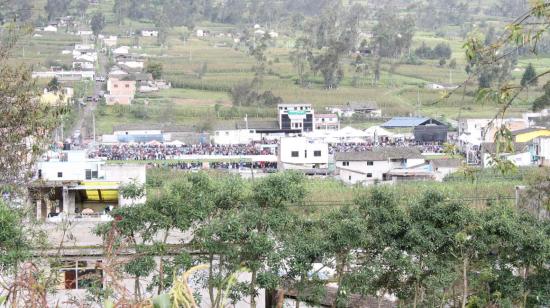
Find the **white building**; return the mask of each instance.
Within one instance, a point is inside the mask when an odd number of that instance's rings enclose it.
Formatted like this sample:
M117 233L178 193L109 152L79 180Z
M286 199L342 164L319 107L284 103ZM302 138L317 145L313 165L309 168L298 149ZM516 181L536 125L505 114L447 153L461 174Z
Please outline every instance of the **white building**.
M329 161L328 144L321 141L303 137L285 137L280 139L280 144L278 158L278 168L283 170L294 169L300 170L315 169L322 169L327 170Z
M539 137L534 139L533 142L534 150L536 157L538 165L543 166L550 166L550 137L545 136L543 137Z
M145 37L158 37L159 31L157 30L142 30L141 33L142 36Z
M340 128L340 123L337 115L335 114L315 114L314 117L314 124L315 130L339 130Z
M515 142L513 146L513 152L507 151L504 149L499 149L498 157L509 161L517 167L521 167L532 166L534 162L533 159L534 159L530 146L526 143L519 143ZM495 162L493 158L497 153L496 143L483 143L481 146L481 165L485 168L489 168L494 167Z
M142 61L121 61L116 63L118 64L116 65L123 65L131 69L140 69L140 70L144 68L144 62Z
M129 52L129 47L127 46L122 46L113 50L113 54L116 55L121 55L128 54Z
M49 25L45 27L43 31L46 32L57 32L58 30L59 29L55 26L53 25Z
M81 61L76 61L72 63L72 68L75 70L92 70L96 67L95 66L93 62Z
M94 50L95 48L93 44L75 44L74 50L81 51Z
M446 176L458 171L462 164L462 161L459 159L435 159L430 161L430 165L435 177L436 181L442 181Z
M92 69L92 71L53 71L35 72L31 73L33 78L46 78L50 79L55 77L61 80L80 80L85 79L90 80L94 80L95 73Z
M278 115L279 129L284 130L302 132L310 132L314 130L314 111L312 108L311 104L278 104Z
M36 180L31 190L36 207L36 214L38 219L50 219L56 222L60 217L69 219L94 218L105 219L105 207L129 206L134 201L126 199L119 194L119 189L121 185L133 183L140 185L144 184L146 180L146 169L144 165L134 164L106 164L104 160L94 159L88 159L85 151L64 151L60 153L51 154L36 165ZM45 198L40 194L49 191L53 191L55 199Z
M380 181L393 181L403 179L419 179L432 178L433 175L423 156L418 149L401 147L387 147L383 148L375 148L371 151L359 152L340 152L335 154L335 160L338 176L343 181L350 184L372 184Z
M116 46L118 42L118 37L116 36L112 36L111 34L111 36L103 38L103 42L106 47L114 47Z

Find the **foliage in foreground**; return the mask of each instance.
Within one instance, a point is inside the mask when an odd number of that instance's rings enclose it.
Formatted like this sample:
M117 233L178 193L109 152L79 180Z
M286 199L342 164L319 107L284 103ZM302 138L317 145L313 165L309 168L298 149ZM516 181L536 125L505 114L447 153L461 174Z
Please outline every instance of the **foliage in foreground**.
M137 287L144 277L154 276L149 289L160 295L173 288L174 278L198 264L209 265L201 284L208 292L208 298L196 298L202 303L211 303L211 307L223 307L226 302L234 303L247 298L253 308L260 289L273 290L280 289L295 293L300 300L315 303L325 301L328 282L336 282L338 289L331 303L335 307L347 307L352 294L375 297L388 293L396 295L402 304L417 306L445 305L471 307L496 305L541 306L550 304L547 287L550 275L548 267L550 258L550 222L506 205L495 204L485 210L476 210L444 193L429 191L418 199L411 199L404 207L395 193L386 188L365 189L355 198L353 205L335 208L314 219L288 211L290 206L306 207L307 190L304 177L294 173L280 173L248 183L238 177L212 176L205 173L190 173L167 181L159 192L149 194L147 203L114 211L119 221L104 228L101 234L107 234L115 226L120 237L117 245L135 247L144 254L120 269L135 277ZM191 232L195 235L192 244L174 247L166 242L167 234L176 231ZM250 269L250 279L235 281L243 267ZM140 302L142 294L136 289L129 301ZM190 255L190 251L200 251L200 255ZM166 257L169 250L176 257ZM150 262L142 263L148 257Z

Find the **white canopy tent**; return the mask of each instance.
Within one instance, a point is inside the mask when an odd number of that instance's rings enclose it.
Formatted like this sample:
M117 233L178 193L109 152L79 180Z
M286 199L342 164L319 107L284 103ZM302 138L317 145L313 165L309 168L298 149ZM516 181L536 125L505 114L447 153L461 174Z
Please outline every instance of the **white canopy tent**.
M395 134L379 126L372 126L365 130L365 133L367 133L369 137L373 138L386 137L391 137Z

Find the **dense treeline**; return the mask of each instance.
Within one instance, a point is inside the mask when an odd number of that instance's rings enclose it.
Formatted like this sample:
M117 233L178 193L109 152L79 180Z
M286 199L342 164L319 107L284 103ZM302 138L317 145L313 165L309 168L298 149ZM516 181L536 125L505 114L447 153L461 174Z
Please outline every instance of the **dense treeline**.
M326 284L330 281L338 283L338 290L333 307L346 307L352 294L379 297L386 293L394 294L402 304L425 307L443 306L462 307L510 306L527 307L550 305L550 221L537 219L528 213L505 204L493 204L485 209L475 209L440 192L429 191L402 203L389 188L374 188L359 194L352 206L333 208L311 217L299 210L308 208L305 179L296 173L279 173L251 182L232 176L211 176L205 173L189 173L166 182L155 181L154 193L149 192L147 203L119 209L113 213L119 217L117 224L108 224L98 231L107 239L112 232L147 256L134 259L124 267L124 271L135 277L138 288L142 278L151 275L155 277L150 287L162 294L171 288L174 273L181 273L198 264L208 264L210 268L204 283L214 307L224 306L223 295L213 290L227 290L230 302L256 295L260 288L293 290L300 300L317 303L324 298ZM153 257L166 243L151 236L157 232L163 233L171 231L193 231L192 248L202 252L202 257L193 257L185 250L179 251L178 256L157 261ZM251 281L237 283L231 278L243 271L250 271ZM142 188L131 186L124 189L127 196L142 196ZM540 181L549 182L548 172L541 173ZM550 192L539 190L543 195Z

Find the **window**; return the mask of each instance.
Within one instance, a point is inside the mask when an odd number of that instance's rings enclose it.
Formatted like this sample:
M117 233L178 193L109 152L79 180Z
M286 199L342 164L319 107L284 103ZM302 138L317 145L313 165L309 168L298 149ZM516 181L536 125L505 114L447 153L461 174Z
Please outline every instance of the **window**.
M126 83L125 88L129 88L130 86L131 85L127 84Z
M374 162L372 161L367 161L367 166L373 166Z
M349 181L353 180L352 179L351 174L348 178Z
M91 173L92 179L97 179L98 177L98 171L96 170L97 171L92 171L92 175Z
M62 276L62 283L59 287L62 289L86 289L93 286L103 288L103 272L100 267L101 261L96 261L95 263L84 261L62 261L60 265L60 273Z
M116 84L112 86L115 88L118 88L118 84Z
M307 158L307 150L305 150L304 153L305 156L303 157Z
M341 165L345 166L349 166L349 161L345 161L341 163L343 164Z
M321 151L314 151L314 157L320 157L321 155Z
M297 151L292 151L291 153L291 157L299 157L299 152Z
M300 110L303 110L303 105L301 108L300 106Z
M372 178L372 173L367 173L366 177L367 175L367 178Z
M92 173L91 169L86 169L85 172L85 179L87 180L91 180L92 178Z
M63 177L63 173L62 172L58 172L57 175L58 178L62 178Z

